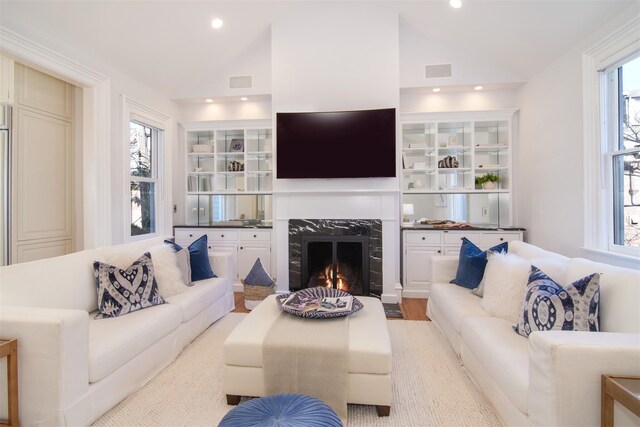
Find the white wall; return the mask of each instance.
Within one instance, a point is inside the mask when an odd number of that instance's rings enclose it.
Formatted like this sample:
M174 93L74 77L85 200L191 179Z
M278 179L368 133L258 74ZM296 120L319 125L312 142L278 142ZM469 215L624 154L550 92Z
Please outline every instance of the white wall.
M179 122L196 121L209 121L214 120L218 121L233 120L259 120L263 119L270 120L272 117L272 111L270 97L260 97L269 99L256 101L251 100L244 102L204 103L179 105Z
M638 13L637 5L628 12L615 19L598 33L584 41L532 78L522 89L520 103L521 107L520 122L520 151L515 162L522 178L514 192L521 225L527 229L526 238L531 243L568 256L593 257L582 249L584 242L584 211L583 112L582 61L583 52L631 16Z
M519 89L509 89L507 90L489 90L466 92L415 93L402 93L400 99L400 109L402 113L425 112L479 111L501 110L517 108L519 101Z
M497 65L491 58L479 57L463 46L444 46L429 40L408 28L400 27L400 88L449 85L470 85L496 83L506 83L523 82L524 78ZM444 78L425 78L425 65L452 64L452 76Z
M215 75L210 76L204 81L194 81L175 95L174 99L191 98L199 98L219 96L237 96L271 94L271 64L270 51L271 45L270 32L268 31L258 39L239 57L229 63ZM252 87L231 89L228 82L230 76L252 76ZM215 62L215 57L210 59Z
M399 104L399 58L398 15L368 3L356 2L337 4L326 2L304 11L296 10L274 23L272 29L272 100L274 119L277 112L348 110L360 109L397 108ZM278 283L286 289L288 282L288 219L293 218L381 218L383 222L383 300L396 301L396 286L399 282L399 178L377 179L276 180L274 213L276 236L277 271Z

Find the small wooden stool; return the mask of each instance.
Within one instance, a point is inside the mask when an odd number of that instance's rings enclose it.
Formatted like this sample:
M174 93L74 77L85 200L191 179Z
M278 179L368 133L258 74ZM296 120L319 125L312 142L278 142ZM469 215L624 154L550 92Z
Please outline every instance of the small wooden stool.
M17 427L19 423L18 396L18 378L17 339L0 339L0 357L7 357L7 362L8 414L8 420L0 420L0 425L14 426Z

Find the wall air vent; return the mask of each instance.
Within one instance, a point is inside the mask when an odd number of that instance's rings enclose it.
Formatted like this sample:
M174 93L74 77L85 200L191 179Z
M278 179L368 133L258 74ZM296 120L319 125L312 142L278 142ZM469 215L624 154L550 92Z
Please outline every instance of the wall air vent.
M425 65L425 78L433 78L452 77L452 64L439 64L437 65Z
M229 78L229 86L231 89L244 88L252 88L252 76L233 76Z

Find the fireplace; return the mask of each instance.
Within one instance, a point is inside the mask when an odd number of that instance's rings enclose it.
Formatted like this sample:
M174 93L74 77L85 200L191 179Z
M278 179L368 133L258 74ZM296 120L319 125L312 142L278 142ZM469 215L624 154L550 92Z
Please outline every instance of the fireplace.
M340 220L291 219L289 223L289 279L291 291L317 286L330 287L343 290L355 295L369 295L380 296L382 292L382 232L380 220Z
M369 295L368 236L325 236L303 235L301 239L302 243L301 269L302 273L301 287L314 287L319 286L335 288L357 295Z

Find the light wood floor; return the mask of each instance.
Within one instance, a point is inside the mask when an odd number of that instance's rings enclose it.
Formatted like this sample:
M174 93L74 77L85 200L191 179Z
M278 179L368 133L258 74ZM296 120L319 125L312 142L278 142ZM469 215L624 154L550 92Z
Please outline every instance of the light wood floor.
M403 298L403 302L400 306L402 312L405 320L421 320L426 321L430 320L426 315L427 299L409 298ZM250 312L244 308L244 294L240 292L234 293L236 309L232 312L241 313L248 313Z

